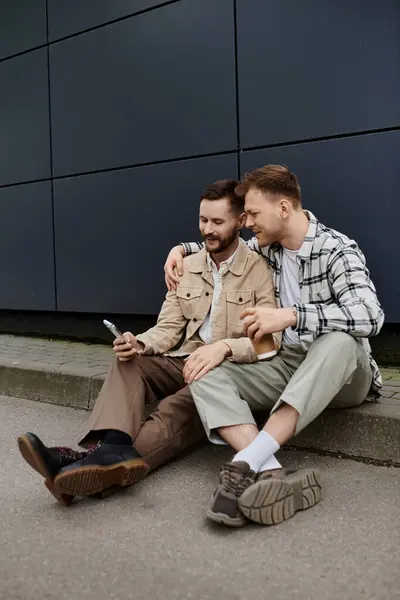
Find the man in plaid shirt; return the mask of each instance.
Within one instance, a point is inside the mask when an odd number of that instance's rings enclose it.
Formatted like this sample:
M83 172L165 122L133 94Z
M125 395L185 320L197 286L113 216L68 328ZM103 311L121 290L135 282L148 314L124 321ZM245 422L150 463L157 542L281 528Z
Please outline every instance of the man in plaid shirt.
M277 356L251 364L237 365L228 360L191 384L190 389L210 442L230 444L236 452L231 462L222 466L218 485L206 514L210 519L231 526L242 526L250 520L263 524L275 524L289 518L297 511L314 506L321 498L320 474L316 469L284 470L274 455L280 447L317 417L327 406L336 408L358 406L368 398L376 398L382 385L379 370L371 355L368 337L378 334L385 318L362 253L355 241L319 223L313 214L302 209L300 188L297 178L286 166L268 165L245 175L236 191L245 196L246 226L252 229L256 236L248 242L250 247L262 253L272 268L278 308L249 308L242 313L244 332L257 343L267 334L283 332L283 345ZM165 265L167 286L171 289L177 282L176 270L182 274L182 256L198 251L202 244L184 243L172 250ZM269 410L271 416L260 432L252 413ZM204 367L199 360L198 373Z

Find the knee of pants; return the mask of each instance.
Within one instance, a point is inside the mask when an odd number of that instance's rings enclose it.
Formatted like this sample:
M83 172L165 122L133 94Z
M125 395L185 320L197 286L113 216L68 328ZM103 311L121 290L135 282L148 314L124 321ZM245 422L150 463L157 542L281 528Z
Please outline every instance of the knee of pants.
M333 331L321 336L314 343L319 352L322 345L325 349L328 357L334 361L347 362L354 359L354 369L356 365L357 353L357 342L354 337L341 331Z
M325 335L336 347L343 349L352 349L356 348L357 343L354 337L344 332L338 331L333 331Z
M135 447L140 454L144 457L155 456L159 454L164 462L199 441L205 437L205 431L196 412L192 416L188 416L185 420L180 422L179 427L163 426L156 414L149 417L143 424L134 442Z
M128 369L133 370L133 369L137 369L139 365L139 361L137 361L138 356L134 360L126 362L120 361L115 355L111 363L110 367L110 371L112 370L123 371Z

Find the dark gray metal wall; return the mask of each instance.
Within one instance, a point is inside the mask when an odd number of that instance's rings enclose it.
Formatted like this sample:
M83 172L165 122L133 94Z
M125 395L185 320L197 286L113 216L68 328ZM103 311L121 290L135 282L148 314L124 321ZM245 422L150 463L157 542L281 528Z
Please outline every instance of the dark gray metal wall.
M400 188L400 44L398 30L400 4L398 0L204 0L69 0L4 0L0 10L0 309L101 313L157 314L164 292L162 267L168 248L179 241L197 238L198 198L206 183L271 162L288 164L300 177L305 203L321 220L357 239L364 250L389 321L400 322L400 278L396 265L400 251L398 192Z

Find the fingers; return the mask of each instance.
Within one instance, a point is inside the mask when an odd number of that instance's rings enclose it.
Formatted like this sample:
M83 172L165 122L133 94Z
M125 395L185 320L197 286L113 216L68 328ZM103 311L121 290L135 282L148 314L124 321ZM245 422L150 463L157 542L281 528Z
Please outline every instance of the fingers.
M136 344L136 339L134 335L130 332L129 331L122 334L124 335L122 336L125 342L133 346L137 345Z
M124 357L133 356L137 353L137 349L130 346L126 345L125 349L121 350L122 349L114 350L115 355L118 357Z
M175 264L172 269L167 269L167 275L170 281L170 283L173 283L177 285L179 284L179 277L176 271Z
M187 377L186 382L188 384L192 383L196 378L197 375L207 366L208 362L206 359L200 359L200 361L193 365L193 366L190 372Z
M132 348L137 346L137 342L135 336L129 331L124 333L113 341L114 351L125 351Z
M119 356L117 357L120 362L128 362L132 361L136 354L136 352L133 356L125 357Z
M182 373L184 379L186 383L190 383L193 379L193 375L196 371L197 366L201 363L205 362L205 359L199 354L195 352L190 355L186 360L184 368Z
M182 374L185 381L186 383L189 376L196 361L196 355L193 354L186 359L185 360L185 365Z
M166 272L165 279L167 287L169 291L173 291L177 289L177 285L179 284L179 279L176 273L175 268L172 272L172 276L170 276L169 272L170 271Z
M168 291L172 291L177 289L177 285L179 284L179 279L175 272L175 269L172 270L168 269L165 272L165 279Z
M136 356L137 354L137 349L135 348L131 348L131 349L126 351L120 352L121 351L115 352L116 357L121 361L123 362L126 360L130 360Z
M137 349L136 338L129 332L125 332L123 336L115 339L113 344L114 346L113 350L117 358L122 362L126 362L132 359L137 353Z
M113 344L114 348L116 348L118 346L126 344L126 341L123 336L121 336L119 337L114 339Z
M182 255L177 262L176 267L178 276L183 276L183 260ZM179 280L176 282L179 283Z
M247 328L247 332L246 335L251 339L255 338L256 335L260 328L260 326L258 323L254 323Z
M248 308L243 311L240 316L241 321L242 320L249 316L255 315L257 311L257 308L255 307L251 308Z
M167 259L164 266L165 276L165 280L167 287L168 291L176 290L177 285L179 285L179 279L183 274L183 263L184 251L183 247L180 245L173 248L168 255Z
M128 352L130 352L133 348L131 344L129 343L122 343L124 344L120 344L114 347L114 353L117 354L122 354Z
M245 335L248 335L248 329L250 325L254 324L257 320L257 315L252 315L254 316L249 316L244 319L243 322L243 328Z
M194 378L195 381L197 381L213 368L213 367L212 363L208 363L200 370Z
M261 338L269 332L266 332L265 329L261 325L258 330L255 334L254 336L254 340L257 342L260 342Z

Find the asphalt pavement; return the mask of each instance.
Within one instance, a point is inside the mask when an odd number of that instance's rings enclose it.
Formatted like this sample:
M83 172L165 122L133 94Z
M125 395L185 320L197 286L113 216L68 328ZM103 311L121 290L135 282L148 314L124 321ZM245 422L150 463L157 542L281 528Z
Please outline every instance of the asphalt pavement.
M83 421L88 416L83 411L3 396L0 400L0 454L2 462L0 485L0 598L6 600L18 599L101 600L105 599L166 600L258 600L263 599L392 600L400 597L400 469L376 466L300 452L279 452L284 466L318 466L324 473L324 499L319 505L296 515L284 524L269 528L253 525L235 531L205 522L204 512L217 481L219 465L230 456L228 449L207 446L160 469L135 487L101 501L86 498L65 509L47 492L40 477L20 458L15 437L26 431L37 432L47 444L74 445L83 429Z

